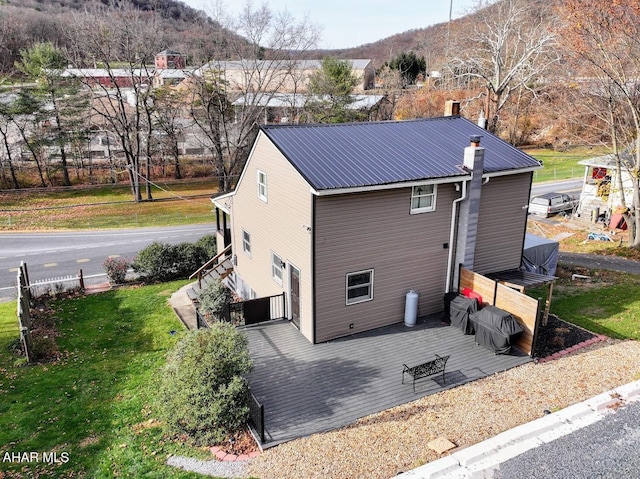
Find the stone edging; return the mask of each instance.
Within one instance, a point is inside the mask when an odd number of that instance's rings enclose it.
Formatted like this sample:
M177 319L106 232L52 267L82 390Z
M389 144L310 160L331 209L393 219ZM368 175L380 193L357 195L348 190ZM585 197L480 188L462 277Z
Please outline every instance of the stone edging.
M607 336L598 334L590 339L579 343L575 345L544 358L540 358L535 361L538 363L542 363L550 361L561 358L572 352L602 341L609 339Z
M260 455L260 451L255 451L248 454L237 455L228 453L219 446L215 446L210 448L212 453L219 461L230 462L244 461L258 457Z

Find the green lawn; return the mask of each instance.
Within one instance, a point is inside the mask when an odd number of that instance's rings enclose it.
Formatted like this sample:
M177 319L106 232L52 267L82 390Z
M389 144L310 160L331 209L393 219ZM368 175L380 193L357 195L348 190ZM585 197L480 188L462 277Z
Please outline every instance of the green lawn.
M0 194L0 231L39 229L93 229L177 225L213 222L211 196L218 194L212 180L201 182L189 182L165 184L160 188L154 187L152 195L155 201L133 202L130 189L125 186L104 186L92 188L82 188L57 191L34 191L4 192Z
M602 334L615 338L640 340L640 276L620 273L607 273L600 280L597 272L590 272L595 281L581 284L567 279L559 280L554 292L550 311L564 320L581 326L593 332Z
M56 323L60 336L56 339L63 358L52 364L17 367L6 345L18 335L15 302L0 304L0 449L1 453L38 453L41 461L43 453L57 453L59 464L0 462L0 477L114 478L193 478L201 476L176 469L164 464L170 453L210 459L210 452L169 441L154 418L154 394L159 368L163 365L167 351L185 331L166 302L170 295L185 282L173 283L140 287L128 287L96 295L54 302Z
M584 166L578 164L578 161L609 153L609 151L603 148L579 147L564 151L546 149L528 149L522 150L539 160L543 161L543 169L534 173L534 182L543 182L582 177L584 174Z

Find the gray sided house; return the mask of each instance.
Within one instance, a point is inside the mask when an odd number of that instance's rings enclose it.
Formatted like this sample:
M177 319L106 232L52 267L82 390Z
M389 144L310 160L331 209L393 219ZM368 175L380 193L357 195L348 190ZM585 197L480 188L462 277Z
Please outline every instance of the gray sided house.
M310 342L317 343L402 321L407 291L418 291L420 316L443 311L443 294L455 288L460 264L481 274L519 268L526 230L527 210L533 171L541 167L537 161L460 116L450 116L423 120L329 125L278 125L262 126L234 192L214 199L220 231L218 237L221 248L232 243L235 291L245 299L286 293L288 316Z

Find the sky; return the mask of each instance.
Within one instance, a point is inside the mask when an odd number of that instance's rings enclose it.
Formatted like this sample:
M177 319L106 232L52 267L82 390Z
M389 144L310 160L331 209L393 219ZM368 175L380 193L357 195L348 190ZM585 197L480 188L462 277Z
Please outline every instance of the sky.
M350 48L373 42L412 29L422 28L448 21L450 8L454 19L465 15L471 11L477 0L263 0L253 0L255 7L265 2L272 11L280 12L285 10L301 21L306 17L322 28L322 37L319 47L323 49L335 49ZM215 0L180 0L192 7L209 13L213 11L212 5ZM232 13L238 13L245 2L241 0L226 0L223 5Z

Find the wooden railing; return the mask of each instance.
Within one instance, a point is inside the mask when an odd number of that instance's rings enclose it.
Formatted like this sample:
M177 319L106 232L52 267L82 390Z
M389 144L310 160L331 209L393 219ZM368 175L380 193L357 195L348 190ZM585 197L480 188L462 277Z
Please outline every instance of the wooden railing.
M231 252L232 245L230 244L214 257L208 261L195 272L189 276L189 279L198 278L198 286L201 287L202 280L213 271L217 271L216 270L218 266L222 265L222 262L219 262L219 259L224 256ZM229 274L229 268L225 268L224 272L219 274L221 278Z

